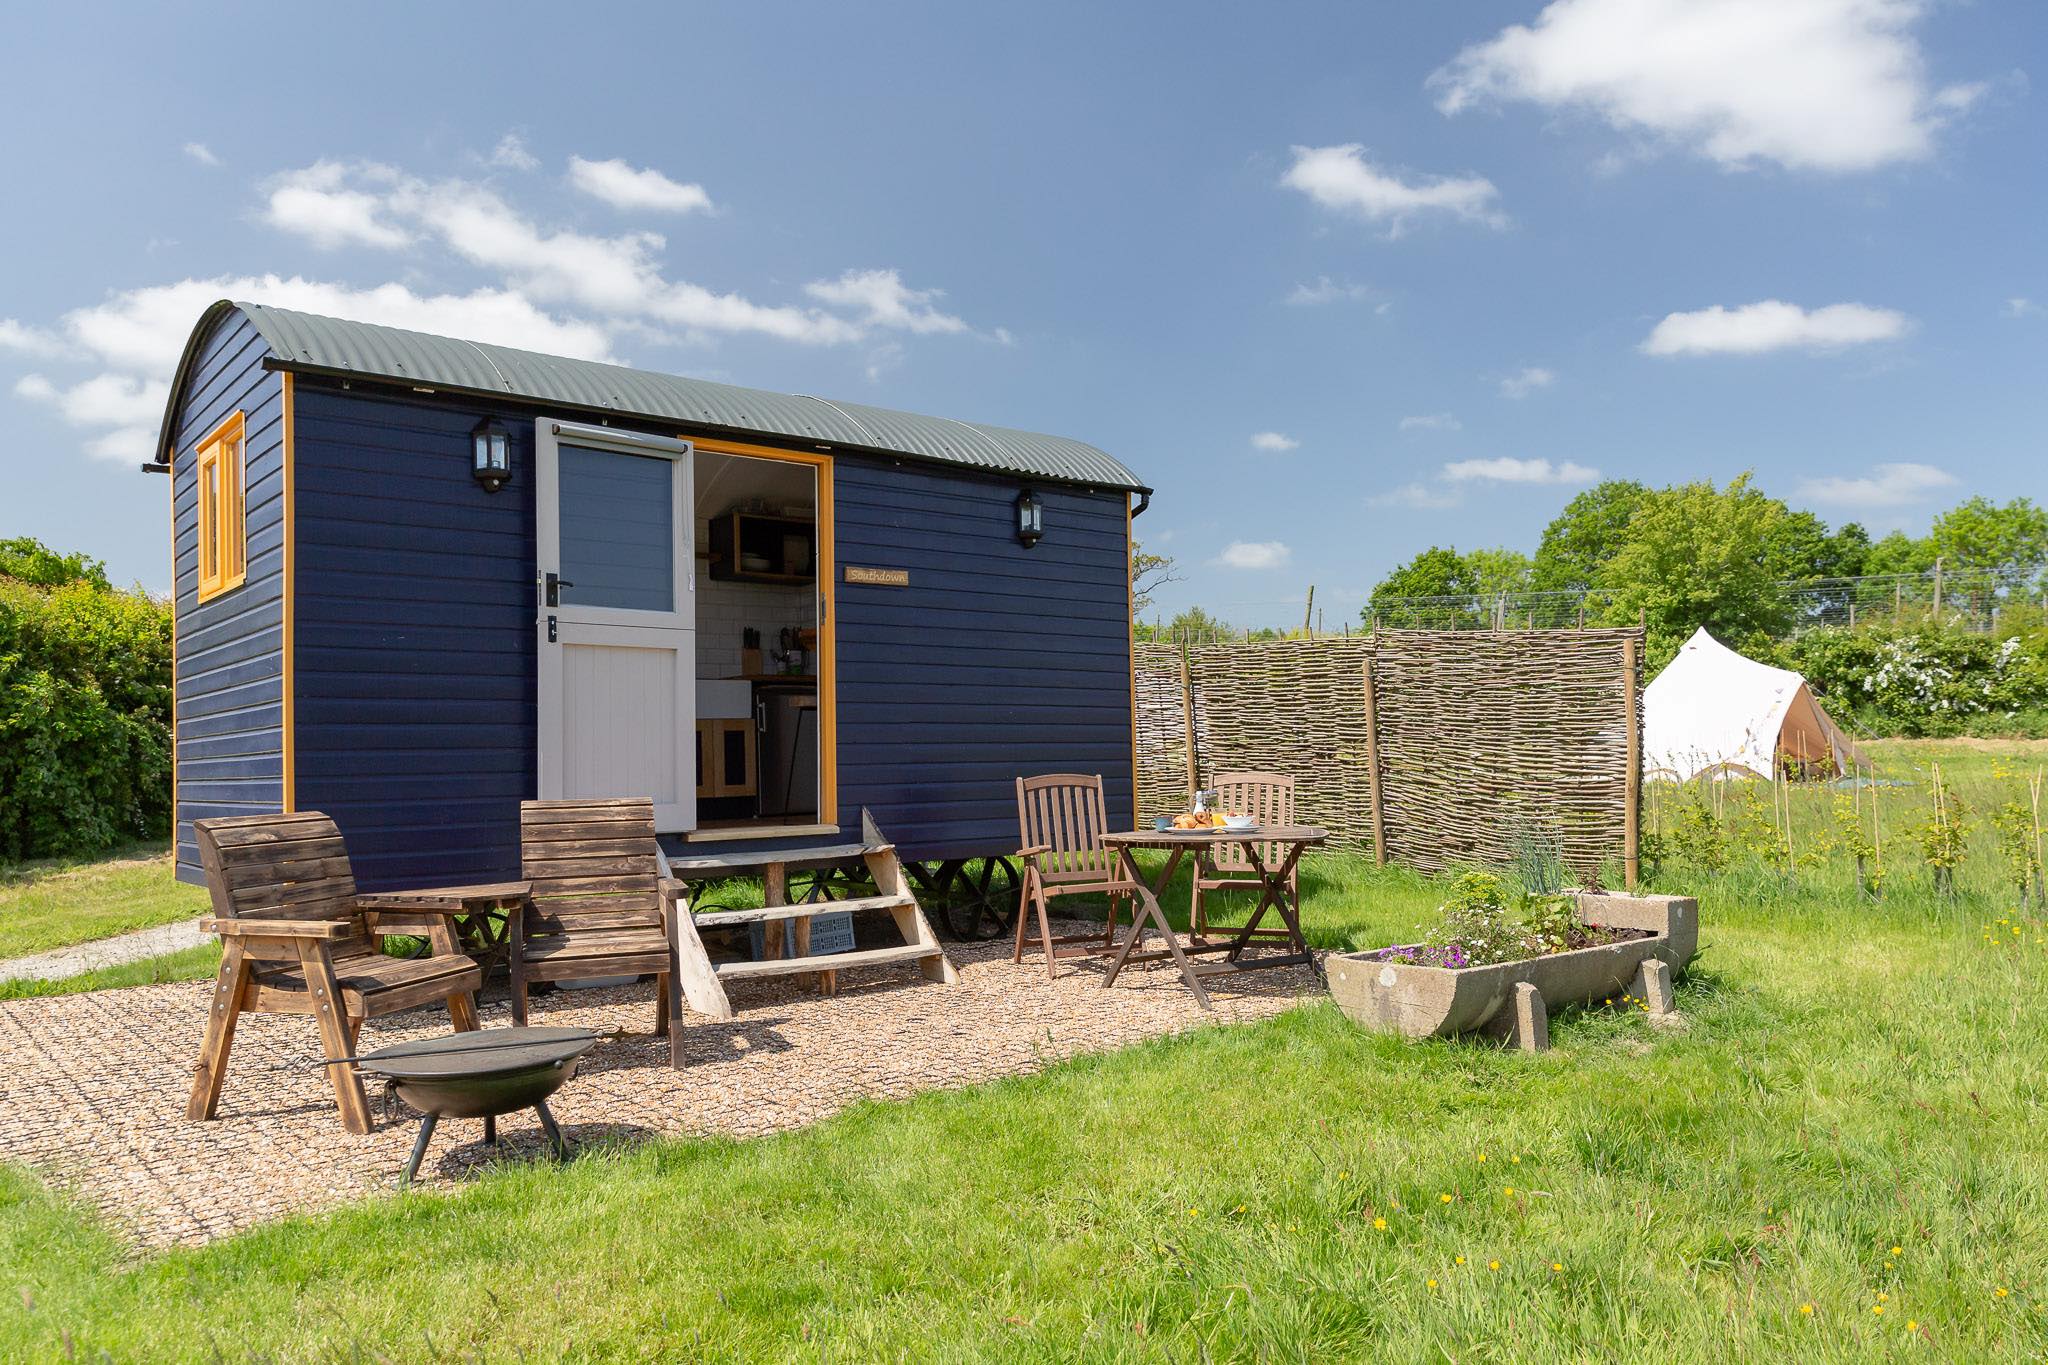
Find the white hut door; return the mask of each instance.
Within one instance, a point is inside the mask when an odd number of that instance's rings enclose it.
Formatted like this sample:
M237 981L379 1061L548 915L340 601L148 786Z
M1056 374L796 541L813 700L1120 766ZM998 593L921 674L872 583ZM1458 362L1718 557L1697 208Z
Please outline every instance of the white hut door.
M679 833L696 827L693 448L685 442L542 419L536 431L538 722L538 783L541 799L652 798L659 830Z

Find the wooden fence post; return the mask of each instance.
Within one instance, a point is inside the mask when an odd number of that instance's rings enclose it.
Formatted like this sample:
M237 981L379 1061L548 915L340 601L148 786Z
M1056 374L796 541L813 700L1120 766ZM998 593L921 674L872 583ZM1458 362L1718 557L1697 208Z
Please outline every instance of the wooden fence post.
M1185 755L1188 775L1188 807L1193 810L1195 792L1199 789L1194 694L1187 640L1183 635L1179 658L1183 707Z
M1623 859L1626 890L1636 890L1639 873L1639 835L1641 786L1640 719L1636 684L1637 662L1637 638L1629 634L1623 638L1621 678L1626 720L1626 762Z
M1376 863L1383 866L1387 861L1383 810L1376 707L1376 693L1372 654L1367 653L1363 667L1365 710L1366 747L1369 770L1369 798L1374 840Z

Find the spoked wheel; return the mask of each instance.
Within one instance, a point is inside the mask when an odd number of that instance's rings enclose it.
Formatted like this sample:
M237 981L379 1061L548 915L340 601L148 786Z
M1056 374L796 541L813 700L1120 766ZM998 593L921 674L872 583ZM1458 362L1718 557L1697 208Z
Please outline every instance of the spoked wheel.
M833 866L791 873L788 882L788 895L791 903L800 904L849 899L871 894L871 880L865 869L854 870L846 866Z
M984 941L1001 937L1013 928L1020 900L1021 879L1013 861L998 857L964 862L951 867L951 875L931 877L926 884L933 890L932 903L948 933L960 941Z

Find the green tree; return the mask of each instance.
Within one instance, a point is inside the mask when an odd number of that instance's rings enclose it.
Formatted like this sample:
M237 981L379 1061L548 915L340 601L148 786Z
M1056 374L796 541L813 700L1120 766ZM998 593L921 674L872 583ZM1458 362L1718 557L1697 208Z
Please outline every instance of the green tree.
M1477 593L1477 581L1467 560L1453 548L1433 547L1418 554L1406 564L1392 571L1372 590L1371 601L1375 606L1390 599L1412 597L1468 596Z
M1894 530L1871 546L1863 560L1863 573L1870 575L1893 574L1920 574L1931 569L1937 554L1932 538L1912 538L1902 531Z
M1642 484L1626 480L1607 480L1575 496L1546 527L1533 562L1532 586L1544 590L1583 590L1594 585L1602 569L1623 545L1630 519L1648 491Z
M111 588L103 563L82 553L59 554L32 537L0 538L0 577L8 577L39 586L50 587L82 581L102 590Z
M1611 590L1610 623L1631 625L1641 616L1648 628L1650 664L1660 668L1695 630L1703 626L1735 648L1756 648L1787 627L1787 609L1775 587L1773 547L1788 514L1784 504L1752 487L1747 472L1720 489L1707 481L1660 489L1646 494L1629 523L1627 541L1602 570L1598 586Z
M1501 547L1470 551L1464 557L1478 594L1485 599L1502 593L1513 594L1527 591L1532 587L1533 563L1530 557L1516 550Z
M1974 497L1935 518L1930 537L1935 550L1948 567L2030 574L2048 563L2048 512L2022 496L2000 506L1981 496Z
M1776 579L1797 581L1860 576L1871 548L1868 532L1859 524L1851 521L1832 533L1813 512L1789 509L1773 535L1768 551L1773 575Z

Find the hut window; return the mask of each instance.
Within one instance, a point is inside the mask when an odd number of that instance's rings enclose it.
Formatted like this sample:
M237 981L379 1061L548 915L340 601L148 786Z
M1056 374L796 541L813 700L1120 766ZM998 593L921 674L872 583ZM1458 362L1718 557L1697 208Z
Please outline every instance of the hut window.
M197 536L199 563L198 598L202 602L241 585L246 579L246 492L244 462L244 417L238 410L200 444L197 455Z

